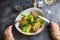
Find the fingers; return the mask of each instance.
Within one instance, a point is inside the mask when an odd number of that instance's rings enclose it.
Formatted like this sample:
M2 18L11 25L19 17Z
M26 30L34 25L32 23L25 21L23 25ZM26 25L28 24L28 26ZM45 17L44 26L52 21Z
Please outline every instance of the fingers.
M11 32L12 32L12 28L13 26L12 25L8 27L4 32L5 35L6 33L6 35Z
M51 20L50 25L51 29L54 31L59 31L59 25L56 23L52 21Z
M5 39L9 39L7 38L12 39L14 40L12 32L12 28L13 26L12 25L10 26L5 30L3 34Z
M59 25L56 23L52 21L50 23L50 30L52 35L60 35L59 32Z
M60 37L59 26L58 24L52 21L50 22L50 26L51 36L55 39L59 39L60 40Z
M9 31L12 31L12 27L14 27L12 25L8 27Z

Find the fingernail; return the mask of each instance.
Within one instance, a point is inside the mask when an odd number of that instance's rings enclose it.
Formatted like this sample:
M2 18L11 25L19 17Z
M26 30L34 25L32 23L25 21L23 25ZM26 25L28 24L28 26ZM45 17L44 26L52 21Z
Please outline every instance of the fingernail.
M10 25L11 29L13 26L14 25Z
M53 24L53 21L49 22L52 24Z
M52 24L52 21L50 21L50 24Z
M12 30L13 25L11 25L10 24L9 29Z

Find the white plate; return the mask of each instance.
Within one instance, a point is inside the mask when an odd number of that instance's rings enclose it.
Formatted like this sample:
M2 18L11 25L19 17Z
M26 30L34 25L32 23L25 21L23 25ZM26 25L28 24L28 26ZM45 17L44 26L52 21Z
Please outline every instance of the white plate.
M31 11L35 12L36 15L39 15L44 17L44 15L42 11L38 8L30 8L28 9L27 9L20 13L17 17L15 21L16 22L16 21L21 19L22 18L21 14L23 13L27 15L29 15ZM45 20L44 23L43 27L42 27L35 33L26 33L22 31L19 27L19 23L18 21L15 25L16 29L21 33L27 35L35 35L39 33L44 29L45 25Z

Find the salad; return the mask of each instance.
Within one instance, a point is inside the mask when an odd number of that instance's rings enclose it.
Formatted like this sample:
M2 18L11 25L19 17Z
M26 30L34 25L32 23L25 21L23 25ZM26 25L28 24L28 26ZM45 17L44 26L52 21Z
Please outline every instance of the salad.
M19 27L23 32L28 33L33 33L37 31L42 27L43 27L43 20L37 16L35 16L37 15L32 12L31 11L29 15L23 14L21 14L22 17L20 21L19 19Z

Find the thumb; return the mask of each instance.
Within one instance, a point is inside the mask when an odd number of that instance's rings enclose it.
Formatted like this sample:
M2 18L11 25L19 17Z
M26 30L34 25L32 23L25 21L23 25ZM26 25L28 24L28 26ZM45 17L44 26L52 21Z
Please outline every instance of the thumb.
M11 24L9 27L10 32L11 30L12 32L13 27Z

